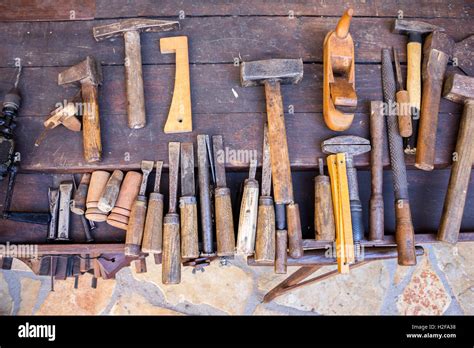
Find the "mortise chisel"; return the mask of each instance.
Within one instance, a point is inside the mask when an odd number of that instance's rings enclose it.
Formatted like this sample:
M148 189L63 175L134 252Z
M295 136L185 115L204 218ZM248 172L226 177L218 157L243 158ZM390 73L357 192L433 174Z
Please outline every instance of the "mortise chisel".
M154 192L150 193L145 223L142 247L142 251L156 254L160 254L162 251L162 239L163 217L164 195L160 193L160 185L163 163L162 161L156 161L156 173L154 187Z

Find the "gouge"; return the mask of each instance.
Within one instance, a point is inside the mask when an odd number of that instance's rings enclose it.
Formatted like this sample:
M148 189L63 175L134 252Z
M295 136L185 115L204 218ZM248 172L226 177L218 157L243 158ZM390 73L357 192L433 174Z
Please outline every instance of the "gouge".
M162 280L163 284L176 284L180 283L181 277L181 263L180 240L180 223L179 216L176 211L177 207L177 199L178 177L180 154L180 142L170 142L168 147L169 151L169 210L164 218L163 233L162 274Z
M271 196L271 174L270 151L268 140L268 128L266 123L264 129L263 157L262 164L262 171L261 194L259 199L257 223L256 239L255 260L258 261L274 261L275 257L275 215L273 199Z
M160 185L163 162L158 160L156 163L156 173L154 187L154 192L151 193L149 197L148 205L143 238L142 251L157 254L162 253L162 239L163 217L164 196L160 192Z
M179 200L181 231L181 255L182 259L193 259L199 257L198 234L197 207L195 192L194 161L194 148L192 143L181 143L181 196Z
M319 166L319 175L315 177L314 183L315 187L315 219L314 223L315 227L315 240L335 241L335 231L334 214L331 195L331 188L329 176L324 175L324 163L322 158L318 158Z
M235 235L231 201L230 190L226 184L225 159L224 155L223 138L220 134L212 137L213 145L214 163L216 179L216 187L214 191L215 197L216 240L217 242L217 255L220 257L226 257L234 255L235 251Z
M140 254L143 235L147 205L146 191L148 176L153 169L154 163L153 161L144 161L141 162L142 179L139 193L133 205L131 210L129 223L127 229L125 247L125 255L130 256L139 256Z

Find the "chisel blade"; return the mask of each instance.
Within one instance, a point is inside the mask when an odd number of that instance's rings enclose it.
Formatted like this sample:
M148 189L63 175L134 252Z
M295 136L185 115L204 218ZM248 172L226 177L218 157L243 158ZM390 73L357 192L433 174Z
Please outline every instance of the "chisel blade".
M168 146L169 156L169 213L176 213L177 203L178 176L179 169L180 151L180 142L170 142Z
M216 135L212 137L213 145L214 163L216 178L216 187L226 187L226 182L225 163L223 143L223 139L222 135Z
M160 193L161 174L162 174L163 161L156 161L156 170L154 188L154 192Z
M195 189L194 166L194 148L192 143L181 143L181 196L195 196Z

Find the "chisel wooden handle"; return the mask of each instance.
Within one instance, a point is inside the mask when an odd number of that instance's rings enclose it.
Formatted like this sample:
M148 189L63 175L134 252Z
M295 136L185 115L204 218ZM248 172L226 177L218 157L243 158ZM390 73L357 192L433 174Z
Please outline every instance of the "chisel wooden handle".
M331 195L330 181L328 176L320 175L315 178L315 233L315 239L320 240L335 241L335 228L333 207Z
M276 230L276 251L275 266L274 264L275 269L275 273L280 274L287 274L287 244L288 234L286 230Z
M117 200L124 174L121 170L115 170L110 177L99 200L98 205L98 209L106 213L110 212L114 206L116 201Z
M153 191L150 195L148 205L145 225L142 246L143 253L144 252L154 253L157 254L162 252L162 240L163 218L164 196L161 194Z
M217 255L221 257L234 255L235 251L235 236L231 202L230 189L226 187L215 188L215 205L216 231L217 251Z
M126 230L129 222L129 217L131 212L132 206L138 195L142 176L140 173L131 171L126 174L124 179L115 205L107 219L107 223L113 226L121 229Z
M456 244L458 240L465 203L471 175L471 170L474 159L474 100L468 100L465 105L459 129L455 151L457 155L457 159L453 163L446 196L438 234L438 240Z
M82 83L82 90L81 90L83 102L86 107L83 108L83 141L84 157L87 163L91 163L100 161L102 156L102 152L101 135L99 114L98 91L97 86L89 83Z
M396 238L398 254L398 265L409 266L416 265L416 257L414 235L414 230L412 222L409 200L400 199L395 202L396 229L395 238Z
M181 280L181 263L180 240L180 233L179 214L169 213L164 217L163 234L162 277L163 284L178 284Z
M286 214L288 230L288 243L289 255L293 258L298 258L303 256L302 235L299 207L297 203L291 203L286 206Z
M256 237L255 260L258 261L269 261L273 262L275 259L275 211L272 197L268 196L261 196L259 199L257 228Z
M139 256L140 254L144 228L146 215L147 205L147 201L146 197L142 196L138 196L132 207L132 208L127 229L125 247L125 255L130 256Z
M412 122L410 108L408 91L403 90L396 92L396 99L398 110L398 118L399 132L401 136L406 138L412 136Z
M198 234L197 207L197 202L195 196L184 196L180 198L179 203L181 223L180 227L181 229L181 255L182 259L191 259L199 257Z
M75 192L73 200L71 206L71 211L75 214L80 215L84 215L86 210L86 201L91 175L90 173L83 174L79 185Z
M110 176L110 173L103 171L94 171L91 177L87 195L87 204L86 202L87 209L85 215L88 220L99 222L105 221L107 218L107 214L103 212L98 209L98 202L100 198L108 180Z
M243 194L240 211L237 242L237 253L245 255L250 255L254 253L255 247L256 228L258 208L258 200L259 186L257 181L253 179L246 179L245 181Z

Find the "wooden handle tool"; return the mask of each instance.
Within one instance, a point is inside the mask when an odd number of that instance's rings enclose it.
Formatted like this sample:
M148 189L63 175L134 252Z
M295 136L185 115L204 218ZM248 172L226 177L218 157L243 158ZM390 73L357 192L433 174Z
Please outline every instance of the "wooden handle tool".
M91 175L90 173L86 173L82 175L79 185L75 191L73 200L71 206L71 211L75 214L80 215L84 215L86 210L86 201Z
M397 91L396 95L397 109L398 122L400 135L404 138L412 137L412 122L410 109L409 96L408 91L404 90L403 79L399 59L397 50L393 47L393 51L395 66Z
M115 170L110 177L99 200L98 205L98 209L105 213L109 213L115 205L120 189L121 184L124 176L123 172L120 170Z
M268 127L265 123L264 130L264 138L263 149L261 195L259 199L257 225L256 237L255 260L273 262L275 258L275 214L273 198L271 196L271 170L270 149L268 141Z
M49 207L49 211L51 216L50 223L49 221L48 235L47 239L51 241L51 240L55 240L57 237L57 230L59 203L59 190L51 187L48 190Z
M202 256L209 256L214 255L212 205L211 196L210 175L213 171L213 167L211 159L209 155L210 151L209 142L209 135L197 135L197 142L198 168L199 191L200 209L200 219L202 243Z
M105 221L107 218L107 214L98 209L98 202L104 190L108 180L110 176L110 173L103 171L94 171L91 176L87 196L87 204L86 202L87 209L85 215L88 220L99 222Z
M249 178L245 180L243 194L241 203L239 221L236 252L243 255L250 255L254 253L255 249L256 226L257 222L258 202L259 185L255 177L257 164L256 160L252 160L250 164L249 174Z
M157 254L162 253L162 241L163 237L162 233L163 225L163 218L164 196L160 192L160 185L163 162L158 160L156 163L156 174L154 186L154 190L149 196L147 212L145 223L142 247L142 251Z
M226 257L233 256L235 252L235 235L231 199L231 193L226 183L225 161L224 152L223 139L222 135L212 136L215 172L216 178L216 187L214 191L215 197L215 208L216 230L217 254L220 257Z
M160 39L161 54L175 53L176 57L176 64L175 83L172 102L166 123L164 129L164 133L175 133L192 132L192 118L191 101L188 52L188 40L186 36L181 36L177 37L169 37Z
M70 205L73 188L73 182L62 182L59 187L59 204L58 227L58 231L56 240L69 241L70 239L69 233L70 217Z
M141 163L142 179L138 196L131 210L129 223L127 229L125 247L125 255L130 256L139 256L141 251L141 247L145 222L147 206L146 190L149 173L153 170L154 162L143 160Z
M281 204L277 204L275 209L276 229L275 259L274 270L276 274L287 274L287 255L288 237L288 233L286 229L286 216L285 205Z
M129 171L125 176L117 199L115 205L107 219L107 223L110 225L120 229L127 230L130 215L132 206L136 199L139 192L142 176L139 172Z
M180 239L180 221L179 216L177 213L177 200L178 178L180 155L180 142L170 142L168 147L169 151L169 210L164 219L163 232L162 274L162 280L163 284L178 284L181 280L181 262Z
M319 158L319 175L315 177L314 183L315 187L315 219L314 223L315 229L315 240L335 241L335 227L333 205L331 195L331 188L329 176L324 175L324 163L322 158Z

